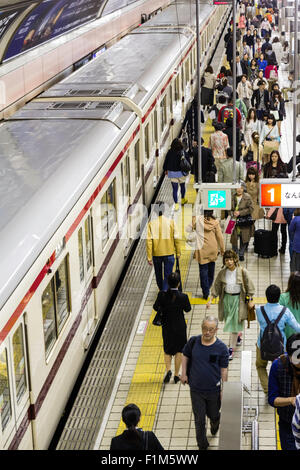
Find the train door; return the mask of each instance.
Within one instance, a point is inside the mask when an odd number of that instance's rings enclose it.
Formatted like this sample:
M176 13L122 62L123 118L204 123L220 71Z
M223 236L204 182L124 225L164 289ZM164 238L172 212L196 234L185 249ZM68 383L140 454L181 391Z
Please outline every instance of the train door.
M11 329L9 339L0 347L0 402L1 422L2 444L6 449L13 438L16 432L19 428L24 417L27 413L30 403L28 372L25 342L25 329L24 322L21 321ZM27 436L26 448L32 448L32 437L31 434Z
M86 217L82 221L79 227L78 234L78 245L79 265L80 287L80 291L81 305L85 305L82 315L83 319L83 326L84 328L82 338L85 348L87 348L96 324L94 296L92 286L92 282L94 274L93 264L94 262L93 237L93 226L92 211L90 211Z

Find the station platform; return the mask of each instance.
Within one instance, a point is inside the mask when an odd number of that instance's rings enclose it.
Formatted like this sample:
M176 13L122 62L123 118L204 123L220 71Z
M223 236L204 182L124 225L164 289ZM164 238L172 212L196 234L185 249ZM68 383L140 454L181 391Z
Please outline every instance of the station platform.
M158 292L153 271L136 323L128 353L123 362L123 368L119 372L117 381L94 448L105 450L109 449L112 437L120 434L126 429L121 420L121 411L126 404L135 403L140 407L142 414L140 428L154 431L165 450L198 450L196 439L189 387L173 381L174 371L169 384L162 384L165 373L161 328L151 324L156 312L152 308ZM278 419L275 409L265 403L265 396L260 384L255 366L256 352L256 343L259 332L258 321L253 321L248 329L245 321L242 346L238 347L233 359L229 364L228 381L236 382L240 380L242 351L251 351L251 397L246 398L258 412L258 433L259 450L281 450L276 423ZM245 261L241 263L249 272L256 288L254 299L256 306L266 303L265 290L269 284L277 284L283 292L286 288L289 275L289 253L268 259L259 258L254 252L253 242L250 241L249 248L245 255ZM183 289L189 296L192 309L186 316L188 337L201 334L201 323L206 314L206 302L201 297L198 262L194 261L190 249L184 249L180 261ZM286 106L287 117L282 124L282 137L279 151L284 162L290 161L293 150L293 107L290 101ZM176 223L180 227L191 220L192 212L191 207L183 206L175 216ZM209 443L209 450L219 450L219 434L212 436L207 425L207 435ZM190 204L195 201L196 194L191 180L187 186L187 196ZM220 322L217 336L228 345L230 334L222 332L224 323ZM251 441L249 434L243 433L242 450L251 450ZM206 144L212 128L208 118L203 136ZM279 83L281 87L286 80L288 72L279 70ZM231 249L230 236L224 234L226 249ZM212 305L208 314L217 316L217 305ZM220 255L216 263L216 274L223 265ZM264 220L259 220L256 224L256 228L264 228ZM171 184L169 186L167 202L171 203ZM296 127L299 133L299 120ZM169 183L164 181L163 186Z
M144 430L153 430L163 446L167 450L197 450L194 422L188 385L174 384L172 377L169 384L162 384L165 373L161 328L151 324L156 312L152 310L158 291L153 273L139 316L123 370L119 372L118 383L115 387L110 409L107 409L105 419L106 423L102 435L99 435L95 448L102 450L109 449L112 437L121 433L125 428L120 418L123 407L129 403L135 403L140 407L142 414L140 425ZM274 409L265 403L264 393L259 383L255 366L256 342L259 330L258 324L255 320L248 329L245 323L242 346L238 348L233 360L229 364L228 381L238 381L241 374L241 350L252 351L251 395L252 405L258 406L259 414L259 450L276 450L277 444ZM282 290L286 288L289 272L288 254L269 259L262 259L253 254L253 246L251 241L243 264L249 272L256 287L254 300L257 305L267 302L264 296L266 287L273 283L279 285ZM201 334L201 323L206 314L205 301L201 298L198 263L192 259L191 250L184 250L180 259L181 273L184 290L189 295L192 309L186 316L188 332L188 337ZM220 322L217 336L228 345L229 333L223 333L223 323ZM208 432L209 449L218 450L218 434L212 438ZM176 223L180 225L184 210L191 211L191 208L185 208L176 215ZM187 192L189 201L193 198L193 184L189 183ZM217 305L212 305L208 313L217 316ZM220 255L216 263L216 273L223 265ZM249 449L251 444L246 434L244 448ZM225 235L226 249L230 249L229 235ZM185 221L188 216L184 214Z

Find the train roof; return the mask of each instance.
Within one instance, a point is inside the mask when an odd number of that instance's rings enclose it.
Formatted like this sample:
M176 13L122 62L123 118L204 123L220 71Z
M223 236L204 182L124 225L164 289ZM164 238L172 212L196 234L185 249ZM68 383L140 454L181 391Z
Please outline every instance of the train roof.
M153 26L162 26L173 25L188 26L196 29L196 6L195 1L191 0L185 1L179 1L174 4L172 4L167 8L163 10L160 14L155 16L142 26L146 28ZM199 1L200 19L199 23L200 27L200 32L203 25L204 25L208 17L216 7L214 5Z
M0 257L1 261L0 280L0 308L1 308L78 200L91 181L107 160L122 136L136 117L133 112L125 111L127 117L121 129L110 120L54 118L50 119L33 119L5 122L0 127L0 172L2 177L0 188Z
M90 85L91 89L98 89L97 96L111 96L111 92L116 96L130 97L135 104L142 108L147 102L172 65L180 59L182 53L190 41L192 33L188 30L179 30L177 27L167 31L151 30L139 30L125 37L94 60L90 62L69 77L42 94L41 98L53 98L59 96L69 96L76 87L80 89L80 85Z

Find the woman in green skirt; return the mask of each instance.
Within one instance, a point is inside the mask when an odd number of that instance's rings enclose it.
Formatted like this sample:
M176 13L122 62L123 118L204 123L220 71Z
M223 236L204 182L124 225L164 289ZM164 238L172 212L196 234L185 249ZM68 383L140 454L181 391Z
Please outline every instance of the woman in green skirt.
M248 318L248 309L245 297L249 297L249 305L253 306L253 297L255 289L252 281L247 270L239 266L238 255L232 250L226 250L223 256L223 267L218 274L213 285L211 293L213 298L219 297L218 310L218 316L220 321L225 321L223 332L230 332L229 349L229 360L233 360L233 354L236 346L240 344L242 335L238 333L243 330L243 322ZM207 308L210 308L211 300L207 304Z
M279 304L288 308L292 312L298 323L300 323L300 271L296 271L291 273L288 282L287 290L280 295ZM285 330L285 334L287 339L292 335L296 333L296 331L292 329L289 325L286 325Z

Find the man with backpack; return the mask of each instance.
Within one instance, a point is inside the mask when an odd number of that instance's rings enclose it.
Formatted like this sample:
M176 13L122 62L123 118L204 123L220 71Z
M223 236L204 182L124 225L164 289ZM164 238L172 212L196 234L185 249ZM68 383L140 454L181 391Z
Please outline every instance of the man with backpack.
M227 381L228 373L229 354L228 347L220 340L216 336L218 328L218 319L208 315L202 322L202 335L191 337L183 349L181 381L183 385L189 384L196 431L196 437L199 450L206 450L209 445L206 435L206 414L210 420L211 430L211 434L215 435L219 430L222 382Z
M273 362L270 370L268 400L270 406L277 408L277 412L279 416L279 423L278 421L280 442L282 450L296 450L295 439L293 432L293 417L295 412L296 398L300 391L300 334L298 333L289 337L286 343L286 352Z
M256 353L256 367L259 379L267 399L268 389L268 376L266 368L267 368L268 361L273 361L282 354L284 353L286 344L285 327L288 323L295 331L300 332L300 325L296 320L291 311L288 308L280 306L279 301L281 291L279 287L275 285L270 285L266 290L267 304L256 308L256 314L260 327L260 332L258 337Z

